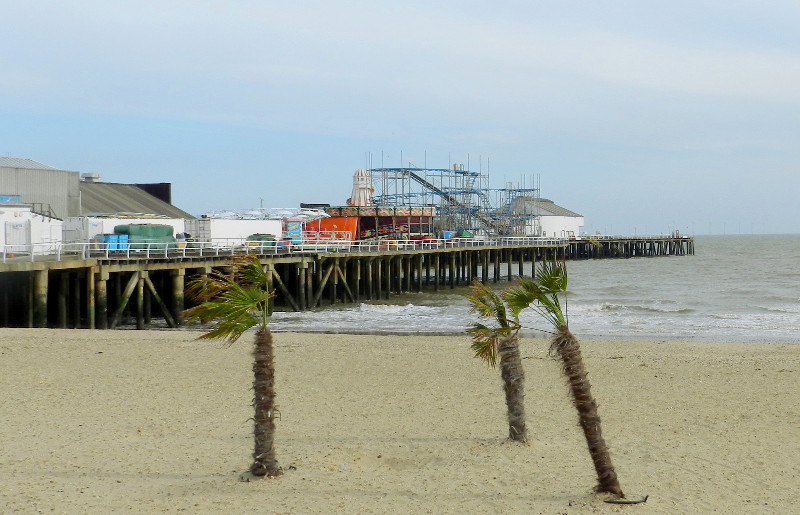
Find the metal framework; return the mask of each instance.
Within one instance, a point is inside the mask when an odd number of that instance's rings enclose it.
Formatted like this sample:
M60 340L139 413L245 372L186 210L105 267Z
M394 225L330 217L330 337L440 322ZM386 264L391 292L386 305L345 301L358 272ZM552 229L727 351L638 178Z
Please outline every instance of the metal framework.
M399 168L369 168L375 190L372 200L378 206L436 206L439 229L465 230L488 235L515 235L522 226L521 217L512 215L513 200L521 195L538 197L539 188L528 188L510 184L500 189L489 188L489 175L464 169L463 165L455 164L452 169L403 167ZM526 220L536 216L531 214L522 216Z

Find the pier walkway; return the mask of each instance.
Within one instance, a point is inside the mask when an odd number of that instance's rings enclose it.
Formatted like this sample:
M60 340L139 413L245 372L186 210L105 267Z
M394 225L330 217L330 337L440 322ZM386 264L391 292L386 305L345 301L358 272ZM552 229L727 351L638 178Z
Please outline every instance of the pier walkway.
M303 311L326 305L384 299L395 293L431 291L468 284L474 277L483 282L510 280L523 273L524 265L547 259L594 259L693 255L694 238L683 236L648 236L626 237L597 236L589 238L562 239L519 237L483 239L471 238L414 242L399 240L371 242L332 240L307 241L302 244L289 245L261 242L257 245L199 242L130 245L87 243L0 246L0 327L38 327L106 329L133 324L139 329L147 328L156 317L172 328L183 324L182 312L187 307L184 292L186 279L229 266L232 256L254 251L269 272L275 294L273 309Z

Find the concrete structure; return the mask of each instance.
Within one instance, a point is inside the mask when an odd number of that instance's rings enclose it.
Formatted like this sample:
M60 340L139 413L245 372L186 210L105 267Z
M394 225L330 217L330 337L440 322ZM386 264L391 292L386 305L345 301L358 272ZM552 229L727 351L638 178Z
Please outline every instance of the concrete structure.
M522 227L522 232L516 231L517 235L563 238L575 237L579 236L584 225L584 216L557 205L551 200L540 198L521 196L514 200L511 211L512 217L517 220L517 224Z

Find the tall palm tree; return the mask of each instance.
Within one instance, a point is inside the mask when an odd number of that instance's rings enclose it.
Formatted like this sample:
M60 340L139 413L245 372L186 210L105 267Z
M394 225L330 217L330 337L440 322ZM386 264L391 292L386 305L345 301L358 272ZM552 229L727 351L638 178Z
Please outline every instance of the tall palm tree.
M624 497L606 444L602 436L601 425L596 403L592 395L578 340L569 330L566 314L566 305L563 309L559 297L567 291L567 272L565 263L543 262L535 279L520 279L517 286L504 291L502 295L509 307L513 318L517 320L521 310L531 307L540 315L551 323L556 331L550 347L550 353L560 358L562 371L567 380L573 403L577 410L579 419L597 475L598 483L595 489L598 493L608 493L618 498Z
M267 273L255 254L248 254L234 258L229 274L214 270L210 275L197 277L187 284L187 294L204 302L183 312L189 321L214 322L212 329L201 335L200 339L225 339L230 346L249 329L256 327L253 352L254 430L254 444L253 461L249 470L253 476L276 476L282 473L275 456L274 443L275 420L276 414L274 383L274 354L272 334L268 326L269 301L273 294L268 288Z
M481 318L492 319L498 324L490 327L478 322L466 330L473 335L472 350L491 367L496 367L499 355L501 375L506 399L509 428L509 439L520 442L527 442L527 433L524 406L524 372L519 348L518 333L520 326L516 316L509 318L505 304L501 298L486 285L474 280L471 286L471 293L466 297L472 305L471 311L477 313Z

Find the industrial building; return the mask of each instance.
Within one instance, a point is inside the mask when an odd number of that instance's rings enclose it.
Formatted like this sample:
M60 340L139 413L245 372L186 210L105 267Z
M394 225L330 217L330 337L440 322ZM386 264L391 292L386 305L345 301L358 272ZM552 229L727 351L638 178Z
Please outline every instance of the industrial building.
M0 157L0 196L13 196L18 198L20 203L30 205L33 211L52 218L63 219L70 217L101 214L134 213L163 216L173 218L193 219L195 217L171 204L171 187L170 183L144 184L121 184L100 182L100 174L61 170L26 158Z

